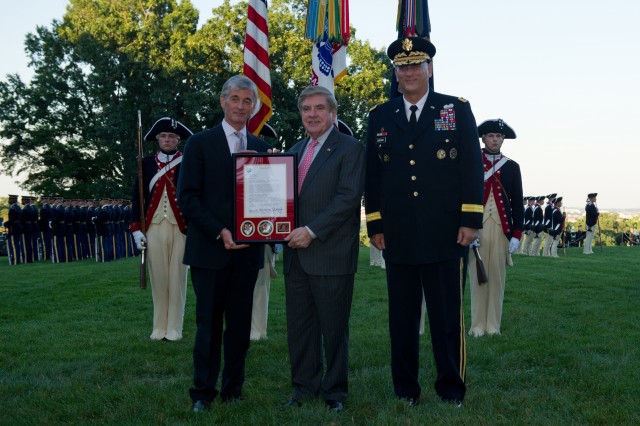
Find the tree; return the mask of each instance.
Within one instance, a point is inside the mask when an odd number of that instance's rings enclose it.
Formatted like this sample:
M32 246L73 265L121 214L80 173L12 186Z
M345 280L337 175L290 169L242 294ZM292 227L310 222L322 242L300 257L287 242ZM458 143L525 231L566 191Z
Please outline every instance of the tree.
M213 17L198 29L198 14L189 0L71 0L62 21L53 21L50 28L40 27L27 36L25 45L35 77L27 84L14 74L0 82L0 156L4 170L12 174L27 173L22 186L31 193L72 197L110 196L128 198L135 175L137 109L142 111L144 132L158 117L169 115L180 120L195 132L218 123L223 118L218 99L222 83L232 75L241 73L247 4L243 2L233 5L227 0L213 11ZM296 104L297 94L309 83L311 42L303 38L307 1L272 0L269 11L270 51L274 113L270 123L281 133L279 143L289 146L304 134ZM349 51L351 62L349 73L337 86L336 95L341 106L340 115L362 141L369 107L384 100L390 64L384 53L358 41L354 29ZM154 151L156 145L146 143L146 153Z

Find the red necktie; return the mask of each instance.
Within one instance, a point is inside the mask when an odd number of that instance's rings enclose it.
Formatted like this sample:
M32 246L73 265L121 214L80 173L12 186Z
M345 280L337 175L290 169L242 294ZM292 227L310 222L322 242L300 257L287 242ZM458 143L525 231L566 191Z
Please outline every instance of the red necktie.
M312 140L310 143L306 153L304 157L300 163L298 169L298 193L300 193L303 182L312 162L315 148L318 144L317 140Z

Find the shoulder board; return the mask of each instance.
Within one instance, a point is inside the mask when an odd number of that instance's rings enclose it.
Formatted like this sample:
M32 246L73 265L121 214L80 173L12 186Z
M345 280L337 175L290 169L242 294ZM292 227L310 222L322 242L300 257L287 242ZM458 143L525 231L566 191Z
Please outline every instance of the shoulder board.
M371 109L370 107L370 112L374 111L379 105L378 104L374 105Z
M468 100L462 97L458 97L458 99L459 101L464 103L468 103Z

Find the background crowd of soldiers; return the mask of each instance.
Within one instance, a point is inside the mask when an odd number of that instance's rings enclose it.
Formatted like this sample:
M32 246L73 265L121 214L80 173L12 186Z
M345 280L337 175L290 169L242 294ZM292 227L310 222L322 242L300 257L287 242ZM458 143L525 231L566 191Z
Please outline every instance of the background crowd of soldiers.
M517 253L532 256L541 256L559 257L557 251L558 247L564 248L569 247L584 247L584 254L593 254L591 247L596 232L599 213L595 204L597 193L587 194L586 215L586 223L587 229L583 230L580 224L577 231L573 225L570 230L565 228L566 215L562 207L562 198L555 193L544 196L523 196L524 217L523 228L523 240Z
M98 200L66 199L57 196L49 197L41 197L39 201L35 197L21 196L19 205L17 195L9 195L9 210L8 219L3 222L7 239L6 243L10 264L30 263L41 260L64 263L94 258L98 263L138 255L129 229L131 218L131 208L129 200L102 198Z

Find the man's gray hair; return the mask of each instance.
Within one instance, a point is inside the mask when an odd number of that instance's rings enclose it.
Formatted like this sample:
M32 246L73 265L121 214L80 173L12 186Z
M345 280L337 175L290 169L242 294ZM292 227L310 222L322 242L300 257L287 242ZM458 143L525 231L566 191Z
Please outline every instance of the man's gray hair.
M239 90L246 89L251 90L253 99L253 103L256 104L258 97L257 87L252 80L245 76L239 75L235 75L228 79L224 84L221 91L221 96L226 99L228 97L230 90Z
M298 101L298 106L300 113L302 110L302 104L305 99L312 96L317 95L324 95L326 100L328 103L331 111L337 111L338 105L336 99L334 95L330 90L323 86L309 86L302 91L299 96Z

